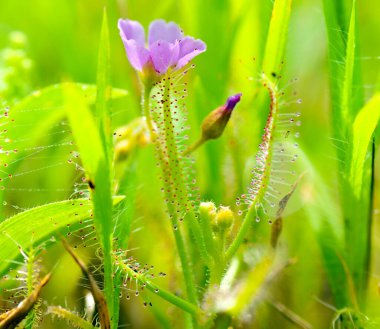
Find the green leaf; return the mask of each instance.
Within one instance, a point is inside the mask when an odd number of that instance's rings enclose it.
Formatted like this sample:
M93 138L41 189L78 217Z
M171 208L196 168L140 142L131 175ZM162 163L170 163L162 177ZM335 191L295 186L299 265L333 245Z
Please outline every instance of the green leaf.
M99 166L97 167L95 179L95 188L92 192L92 198L94 206L94 210L95 220L100 227L100 237L102 244L104 271L104 284L105 296L112 321L111 328L117 328L118 324L119 298L119 293L118 288L114 288L114 280L112 246L114 223L112 215L112 193L111 189L112 183L111 164L113 157L112 151L111 116L109 105L110 94L111 89L109 84L110 76L110 51L107 12L104 8L99 48L97 74L97 82L96 117L98 124L97 129L100 139L102 149L98 151L101 156L99 159ZM82 136L84 144L91 145L91 139L86 139Z
M341 110L342 122L341 126L343 129L349 127L352 120L353 104L352 102L353 80L355 64L355 52L356 42L355 37L356 17L356 13L355 0L353 3L352 12L350 20L346 50L346 55L344 76L342 92L341 101Z
M84 168L89 179L94 183L94 177L98 170L100 162L105 160L105 156L103 150L103 143L93 116L84 97L71 85L65 86L66 111L72 132L77 145Z
M328 0L324 0L323 3L325 20L328 38L329 54L330 84L333 114L334 129L339 130L340 113L339 109L341 100L341 82L344 76L344 66L342 65L346 51L346 47L344 35L347 31L347 15L345 9L345 0L338 0L334 1Z
M268 76L273 73L277 73L278 74L281 69L281 64L283 60L285 51L289 22L291 11L292 0L276 0L274 3L266 45L263 66L263 70Z
M369 145L370 145L372 136L380 118L380 93L376 93L370 100L360 111L354 120L353 131L353 136L352 155L350 169L350 181L352 189L355 193L356 197L360 198L363 184L364 165Z
M111 112L108 104L111 97L112 90L110 84L110 51L109 40L108 23L106 11L104 10L103 20L100 39L98 58L97 79L96 108L96 116L98 121L100 133L103 142L107 152L107 157L111 156L110 155L112 145L111 124Z

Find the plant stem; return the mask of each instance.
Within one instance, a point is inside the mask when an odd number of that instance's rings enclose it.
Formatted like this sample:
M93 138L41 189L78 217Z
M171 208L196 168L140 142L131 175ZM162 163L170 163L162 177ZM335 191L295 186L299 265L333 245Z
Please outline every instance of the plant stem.
M196 304L189 302L182 298L166 290L155 284L148 279L147 279L145 275L135 271L120 259L121 258L116 257L116 261L115 262L116 266L130 278L138 281L141 285L162 298L186 312L194 316L198 316L203 312Z
M151 136L152 142L153 142L156 140L154 139L155 133L153 129L152 120L150 112L150 108L149 106L151 89L153 89L149 86L145 86L143 85L142 105L143 111L143 115L145 116L148 128Z
M190 265L190 261L186 250L182 234L179 228L179 222L177 213L171 203L167 202L168 209L171 216L172 223L174 230L173 229L177 249L180 260L187 293L190 302L197 305L197 296L193 277ZM149 105L151 88L144 88L143 97L143 112L146 118L152 141L156 144L158 136L153 128ZM165 122L164 123L166 148L172 148L173 146L172 142L174 139L172 128L172 122L169 101L163 106ZM158 145L157 150L163 175L170 182L172 179L171 175L175 175L178 169L178 168L173 168L175 170L171 170L174 165L174 167L178 165L178 159L174 159L174 164L173 163L173 159L168 158L169 166L169 170L165 168L166 163L163 163L164 156L163 153L162 146ZM164 98L168 100L170 98L169 87L166 83ZM169 190L165 188L165 195L168 200L172 200L172 196Z
M242 225L239 230L237 235L227 250L225 258L227 263L229 262L236 252L243 241L252 223L255 216L255 209L254 204L249 208L248 212L245 217Z
M185 152L184 151L183 156L185 156L193 152L194 151L204 143L206 141L202 138L201 137L198 141L189 146Z

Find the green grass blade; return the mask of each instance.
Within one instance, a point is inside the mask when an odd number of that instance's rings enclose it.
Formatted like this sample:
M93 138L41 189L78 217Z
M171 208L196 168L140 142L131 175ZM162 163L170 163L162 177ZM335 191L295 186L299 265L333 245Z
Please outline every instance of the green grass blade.
M114 223L112 215L112 193L111 189L112 183L112 168L111 170L112 154L111 115L109 104L109 100L111 96L110 77L110 51L108 25L107 13L104 8L98 56L97 81L96 118L98 122L98 130L102 143L104 159L101 159L95 178L96 189L93 190L94 213L96 218L101 219L103 232L103 247L104 283L105 297L107 301L109 312L111 316L111 328L117 328L119 316L119 289L118 285L114 285L114 270L112 252L112 233L114 229Z
M344 36L344 34L347 30L346 25L346 15L344 9L344 0L331 1L329 0L324 0L323 3L325 20L328 38L330 81L330 85L333 113L334 130L339 132L341 115L339 109L341 101L341 85L344 75L344 58L346 50L346 46Z
M353 104L352 103L353 80L355 63L355 52L356 42L355 38L356 22L356 11L355 0L353 3L352 12L350 20L346 50L344 77L342 90L341 101L341 120L342 118L341 126L343 129L347 129L352 121ZM343 136L347 134L347 132L343 132Z
M71 88L67 88L66 93L66 99L67 113L74 138L77 144L83 165L85 169L88 179L91 183L92 195L92 199L94 207L94 221L101 244L102 251L104 256L104 266L105 294L108 306L112 308L113 302L113 282L111 253L112 249L112 232L113 228L111 200L110 201L111 189L109 163L100 132L93 116L83 98ZM112 314L112 309L110 308L110 314Z
M325 17L329 41L330 74L333 132L335 140L344 142L336 149L339 161L339 168L342 173L339 178L341 197L341 204L343 216L346 241L344 262L347 267L355 288L355 292L358 296L359 304L363 305L369 262L369 254L371 211L371 193L361 193L363 186L371 190L372 170L369 165L373 155L367 152L368 144L359 146L357 139L360 134L366 134L370 130L368 139L372 134L373 130L363 126L364 131L360 133L357 128L353 128L355 116L363 104L363 87L360 68L356 59L358 58L356 9L356 1L340 0L332 2L324 0ZM347 8L351 8L351 15L348 19ZM359 189L352 189L353 184ZM366 163L363 158L369 158Z
M100 39L98 58L97 81L96 106L96 115L99 125L100 134L107 152L107 158L110 154L112 145L111 132L111 120L110 122L111 114L110 109L108 104L111 97L110 74L110 50L109 39L108 22L106 10L104 8L103 20Z
M100 163L105 161L105 155L103 151L103 147L102 140L93 116L84 98L72 86L68 86L65 88L66 102L66 111L72 132L78 148L84 168L85 168L88 179L95 183L95 176L100 166Z
M365 159L372 139L372 136L378 124L380 117L380 93L376 93L359 112L354 121L353 128L353 138L352 153L349 180L350 178L351 187L354 192L356 197L360 199L363 185L363 180Z
M289 22L290 18L292 1L290 0L276 0L274 3L270 25L267 39L264 58L263 65L263 71L269 76L273 73L279 74L282 66L282 62L284 58L285 49L286 45Z

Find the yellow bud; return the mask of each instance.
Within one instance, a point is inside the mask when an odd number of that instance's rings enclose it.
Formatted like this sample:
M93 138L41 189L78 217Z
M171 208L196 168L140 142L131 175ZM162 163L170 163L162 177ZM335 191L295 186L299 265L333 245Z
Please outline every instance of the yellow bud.
M230 228L234 220L234 215L232 211L229 207L224 206L220 206L220 207L216 214L215 219L215 224L220 231L224 231Z
M215 204L212 202L201 202L199 209L202 218L207 216L212 222L216 214L216 209L217 211Z

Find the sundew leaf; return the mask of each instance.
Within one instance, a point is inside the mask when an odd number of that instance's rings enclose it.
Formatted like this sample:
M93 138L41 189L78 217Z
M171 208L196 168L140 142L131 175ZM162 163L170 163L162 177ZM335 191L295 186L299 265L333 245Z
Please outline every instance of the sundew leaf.
M90 201L85 199L78 199L76 200L66 200L61 202L53 203L33 208L18 214L7 219L0 224L0 260L0 275L3 275L11 265L10 261L17 259L21 257L20 250L16 247L19 246L26 250L32 246L36 246L40 243L47 240L52 236L68 226L90 217L92 212L92 206Z
M97 89L95 85L67 82L64 83L52 85L32 93L10 109L10 114L17 124L18 118L22 117L22 121L26 121L29 117L31 121L36 123L32 130L28 130L28 139L26 142L33 144L36 139L40 138L46 130L50 128L52 124L62 119L65 115L64 102L65 104L64 92L67 88L71 87L86 100L89 104L93 104L95 102ZM128 95L127 90L113 88L111 93L113 99L124 97ZM13 139L17 139L19 135L26 133L22 130L10 127L9 132Z
M355 195L360 198L363 184L364 164L371 138L378 123L380 118L380 93L376 93L360 111L354 120L353 129L353 136L352 155L350 169L350 182Z
M281 68L281 63L283 60L286 44L289 22L291 11L292 0L276 0L274 3L266 45L264 58L263 65L263 70L267 75L278 72Z
M97 86L85 84L67 82L50 86L38 91L36 91L22 100L17 104L6 110L8 116L1 116L1 123L7 130L4 134L6 138L11 142L6 145L12 152L7 152L7 156L3 159L8 165L7 172L15 174L17 166L21 164L23 159L30 153L30 148L40 144L43 136L48 136L51 129L65 118L64 97L64 91L68 88L72 88L90 104L95 102ZM127 91L120 89L112 89L112 99L120 98L128 95ZM10 180L5 180L1 183L4 185ZM1 198L4 190L0 190L0 196ZM3 152L0 157L4 156L6 152ZM17 149L17 153L12 151Z
M64 98L64 91L68 88L75 89L77 93L81 95L90 104L95 103L96 92L97 88L93 85L67 82L67 83L56 84L37 91L28 96L9 110L10 116L15 123L14 125L8 125L8 135L13 141L22 139L22 147L25 148L31 145L35 145L37 140L39 140L53 125L61 120L65 117ZM120 89L112 89L112 98L115 99L127 96L128 91ZM23 138L26 133L25 129L20 129L17 122L29 122L36 123L27 130L27 139ZM21 152L16 156L21 156Z
M71 226L91 217L92 213L92 203L87 199L76 199L74 200L67 200L48 204L30 209L8 218L0 224L0 276L3 275L12 264L10 262L22 257L20 251L17 247L18 246L26 250L33 246L38 246L43 242L48 241L55 235L60 233L69 226ZM119 203L125 197L121 196L117 196L113 200L114 205Z

